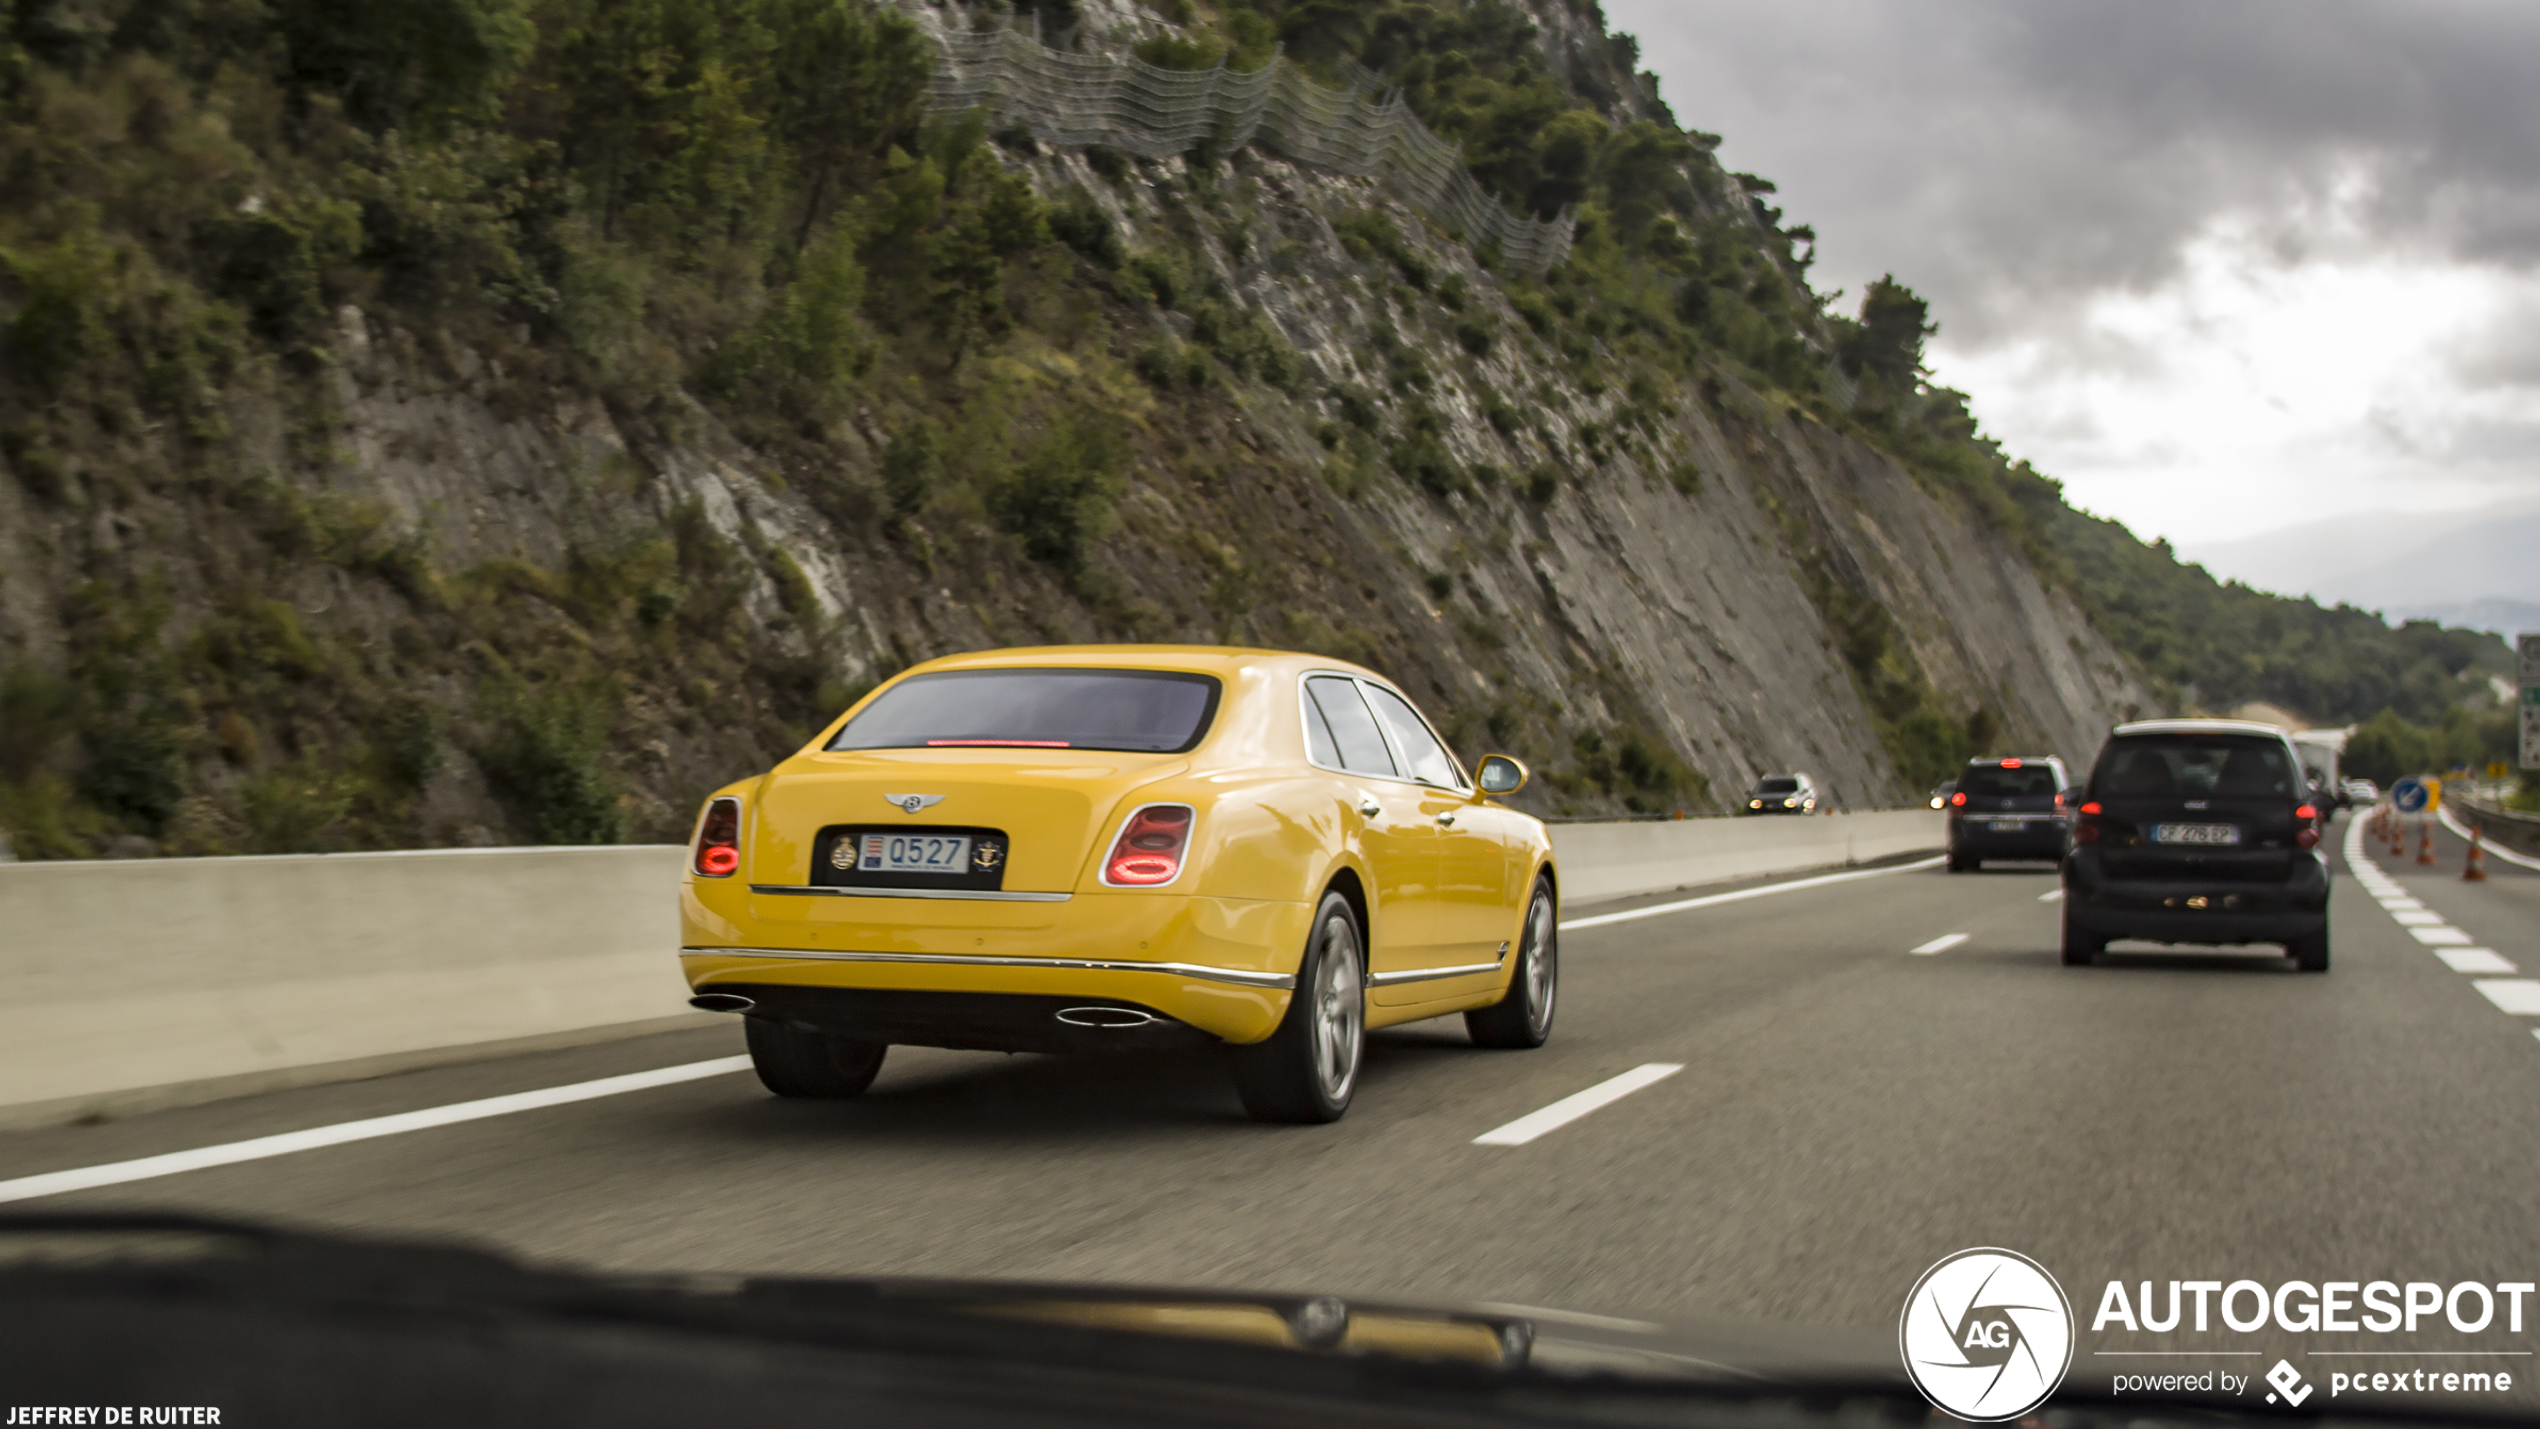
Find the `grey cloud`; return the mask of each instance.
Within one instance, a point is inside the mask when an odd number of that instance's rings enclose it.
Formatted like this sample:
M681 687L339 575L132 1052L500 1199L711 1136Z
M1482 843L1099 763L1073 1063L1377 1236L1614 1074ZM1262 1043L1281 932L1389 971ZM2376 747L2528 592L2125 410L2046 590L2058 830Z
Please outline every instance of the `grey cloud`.
M2540 268L2540 6L2355 0L2090 0L2036 5L2004 0L1810 0L1761 6L1735 0L1608 0L1615 26L1636 31L1686 123L1726 134L1725 160L1776 178L1792 218L1818 228L1821 280L1853 290L1889 268L1932 298L1947 342L1979 347L2071 318L2093 294L2154 287L2175 274L2184 245L2220 220L2240 223L2283 260L2361 253ZM2352 236L2324 222L2343 186L2360 185Z

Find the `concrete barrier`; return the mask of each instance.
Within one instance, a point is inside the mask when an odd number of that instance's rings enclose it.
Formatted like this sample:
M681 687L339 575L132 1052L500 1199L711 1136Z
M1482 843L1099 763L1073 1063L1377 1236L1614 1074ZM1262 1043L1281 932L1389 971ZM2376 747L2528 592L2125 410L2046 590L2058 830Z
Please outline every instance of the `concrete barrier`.
M1939 851L1944 841L1944 817L1927 809L1816 815L1621 823L1560 824L1551 827L1565 906L1728 880L1878 860L1908 853Z
M674 845L0 864L0 1126L44 1124L729 1020L685 1010L673 890L683 851ZM1731 879L1877 859L1940 846L1940 818L1923 811L1820 817L1555 826L1566 903L1577 904Z
M674 845L0 864L0 1124L38 1124L587 1040L713 1019L685 1008L672 892L684 850Z

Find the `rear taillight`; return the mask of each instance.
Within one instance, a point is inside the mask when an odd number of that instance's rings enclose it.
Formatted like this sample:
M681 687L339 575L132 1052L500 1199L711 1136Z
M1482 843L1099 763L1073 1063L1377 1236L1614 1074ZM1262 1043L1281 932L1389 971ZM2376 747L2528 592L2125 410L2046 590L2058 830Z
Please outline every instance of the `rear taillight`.
M1963 807L1967 802L1968 796L1963 792L1955 792L1950 797L1950 804L1954 807Z
M1101 881L1112 886L1149 887L1172 883L1181 870L1194 821L1194 811L1189 805L1159 804L1139 808L1127 818L1104 863Z
M699 875L718 878L731 876L739 868L740 807L737 799L726 797L710 801L700 822L693 868Z
M2297 807L2295 815L2302 825L2294 832L2294 841L2297 847L2306 850L2316 847L2320 840L2320 831L2318 825L2318 811L2315 806L2306 803Z
M2000 761L2000 767L2006 769L2018 769L2023 767L2023 760L2016 758L2009 758Z
M2095 801L2091 801L2081 804L2078 811L2085 816L2099 816L2103 811L2101 804Z
M2295 811L2295 817L2304 820L2314 820L2318 817L2316 808L2308 803L2298 807Z
M2080 803L2077 812L2081 817L2074 822L2072 834L2075 845L2094 844L2100 840L2101 831L2096 819L2102 812L2102 805L2096 801Z

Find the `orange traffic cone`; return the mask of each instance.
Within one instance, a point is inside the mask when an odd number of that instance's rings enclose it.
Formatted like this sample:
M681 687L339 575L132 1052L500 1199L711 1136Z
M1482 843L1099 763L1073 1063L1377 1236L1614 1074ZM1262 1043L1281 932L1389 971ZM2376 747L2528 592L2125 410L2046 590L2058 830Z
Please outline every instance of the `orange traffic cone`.
M2420 847L2416 862L2420 865L2430 866L2436 864L2430 823L2420 823Z
M2484 864L2483 837L2483 826L2474 825L2469 843L2466 866L2462 876L2464 881L2486 881L2488 877Z

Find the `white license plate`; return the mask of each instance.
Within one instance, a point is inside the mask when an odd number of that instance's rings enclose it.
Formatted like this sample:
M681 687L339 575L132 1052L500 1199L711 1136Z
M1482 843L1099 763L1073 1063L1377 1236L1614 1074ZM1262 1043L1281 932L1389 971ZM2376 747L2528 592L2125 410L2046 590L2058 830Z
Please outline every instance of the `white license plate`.
M1988 824L1989 831L1999 833L2014 833L2024 831L2027 826L2024 821L2002 820L1995 820Z
M864 872L942 874L960 874L969 872L972 839L968 836L913 834L868 834L862 837L856 868Z
M2240 830L2238 826L2226 824L2204 824L2166 823L2155 826L2154 841L2161 844L2234 845L2240 843Z

